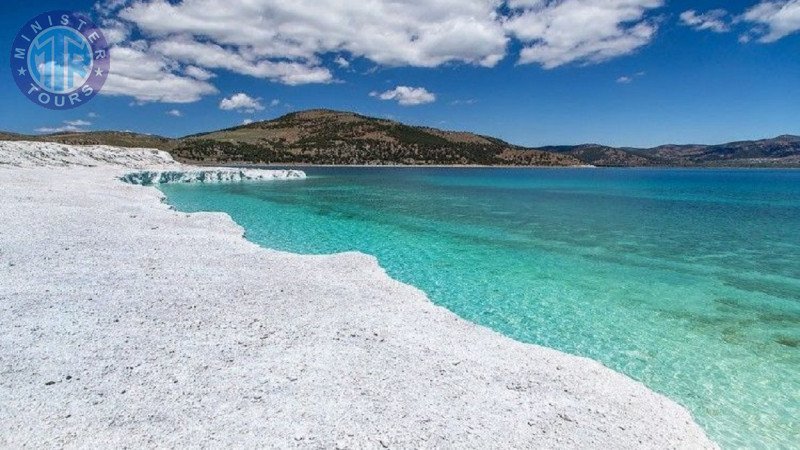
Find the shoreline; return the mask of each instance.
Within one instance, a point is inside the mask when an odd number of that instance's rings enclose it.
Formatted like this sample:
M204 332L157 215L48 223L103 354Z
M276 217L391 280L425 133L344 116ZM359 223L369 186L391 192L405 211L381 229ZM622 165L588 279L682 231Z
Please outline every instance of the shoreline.
M205 445L308 447L383 447L436 446L509 447L716 448L683 407L633 380L591 360L516 341L462 319L429 301L423 292L390 278L372 256L354 253L310 257L265 249L243 238L243 229L224 213L184 213L172 210L157 188L126 184L117 179L135 168L159 168L169 163L162 154L116 150L123 161L105 158L94 167L80 167L69 161L86 148L59 145L36 149L44 156L71 147L73 155L58 155L61 168L44 158L28 161L29 167L2 166L4 144L0 144L0 211L10 220L0 228L4 262L0 274L14 282L0 286L0 355L4 373L0 387L0 446L126 445L167 446Z
M587 165L563 166L548 166L494 165L441 165L437 164L425 165L391 164L331 164L327 165L296 163L226 163L220 164L193 162L185 162L184 164L200 167L230 167L253 168L297 167L299 168L306 167L355 168L457 168L461 169L482 168L509 169L587 169L598 168L597 166Z
M778 171L791 170L800 170L800 166L753 167L735 166L728 167L724 166L600 166L588 165L566 166L513 166L491 165L415 165L393 164L380 165L360 164L356 165L340 164L325 165L313 164L288 163L284 164L278 163L271 164L251 163L237 163L207 164L195 162L186 162L182 164L199 167L260 168L268 169L283 168L373 168L396 168L419 169L432 168L467 169L516 169L539 170L578 170L587 169L640 170L699 170L774 170Z

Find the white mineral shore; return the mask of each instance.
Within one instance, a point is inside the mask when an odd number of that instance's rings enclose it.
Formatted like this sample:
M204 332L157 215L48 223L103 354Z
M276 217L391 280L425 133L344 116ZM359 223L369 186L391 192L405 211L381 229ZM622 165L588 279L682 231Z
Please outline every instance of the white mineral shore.
M301 179L305 178L305 172L294 170L269 170L242 168L200 168L178 164L167 152L153 149L123 149L106 146L84 146L80 147L51 143L27 142L0 142L0 165L18 167L69 166L94 167L101 165L116 165L138 170L128 171L121 177L125 182L144 185L174 183L187 183L196 182L209 183Z
M485 448L715 448L685 408L594 361L515 341L464 320L430 302L421 291L391 279L371 256L355 253L326 256L302 256L265 249L243 239L243 230L223 213L184 214L170 209L157 189L124 183L118 179L132 170L174 170L176 165L166 153L156 151L6 142L0 148L0 447L122 447Z

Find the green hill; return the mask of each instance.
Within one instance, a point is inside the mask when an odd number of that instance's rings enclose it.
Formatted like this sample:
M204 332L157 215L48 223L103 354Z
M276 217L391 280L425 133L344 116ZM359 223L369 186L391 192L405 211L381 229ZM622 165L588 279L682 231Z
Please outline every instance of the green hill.
M464 132L452 132L423 127L416 127L389 120L367 117L353 113L324 110L311 110L288 114L279 118L185 138L171 151L175 157L183 160L219 163L247 162L252 163L360 164L455 165L512 165L567 166L583 164L574 157L515 146L500 140Z
M496 138L465 132L446 131L428 127L412 126L391 120L369 117L354 113L319 109L291 113L275 119L175 139L131 132L103 131L76 133L62 133L34 136L0 132L0 140L27 140L57 142L78 145L102 144L115 146L156 148L169 151L178 160L200 164L244 164L437 165L560 166L586 165L619 167L800 167L800 137L787 135L771 139L735 142L717 145L666 145L650 149L618 148L593 144L531 148L517 146Z

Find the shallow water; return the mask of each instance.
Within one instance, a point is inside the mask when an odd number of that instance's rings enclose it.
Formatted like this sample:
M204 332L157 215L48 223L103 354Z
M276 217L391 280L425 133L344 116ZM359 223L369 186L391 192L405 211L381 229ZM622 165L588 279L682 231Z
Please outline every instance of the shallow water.
M300 253L327 253L356 250L375 255L392 277L422 288L433 301L466 318L523 341L535 343L599 360L687 406L713 439L725 447L796 448L800 422L800 171L758 170L553 169L304 168L310 178L304 181L207 185L163 185L170 203L184 211L225 211L246 229L248 239L268 247Z

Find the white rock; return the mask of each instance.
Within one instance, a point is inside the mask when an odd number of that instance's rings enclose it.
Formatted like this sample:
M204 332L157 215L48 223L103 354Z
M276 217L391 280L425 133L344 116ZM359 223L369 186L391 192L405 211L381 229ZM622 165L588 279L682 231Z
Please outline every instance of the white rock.
M214 183L231 182L281 180L306 179L305 173L297 170L272 170L250 169L220 168L213 168L209 169L174 170L162 171L139 171L126 174L121 177L124 182L143 185L177 183Z
M147 185L154 184L200 182L209 183L305 179L305 173L297 170L273 170L234 168L201 168L179 164L166 152L155 149L135 149L106 146L76 146L45 142L11 141L0 141L0 166L28 167L77 166L89 167L106 166L119 166L133 168L148 169L126 173L120 177L126 183Z
M113 165L129 167L180 166L167 152L155 149L134 149L105 146L77 146L46 142L10 141L0 141L0 166L5 165L21 167L72 166L82 166L89 167Z

